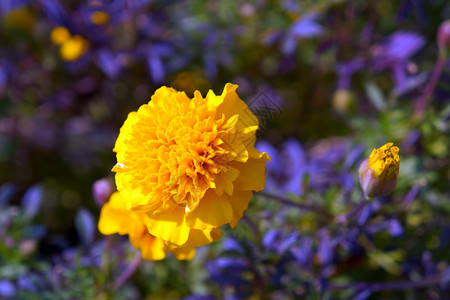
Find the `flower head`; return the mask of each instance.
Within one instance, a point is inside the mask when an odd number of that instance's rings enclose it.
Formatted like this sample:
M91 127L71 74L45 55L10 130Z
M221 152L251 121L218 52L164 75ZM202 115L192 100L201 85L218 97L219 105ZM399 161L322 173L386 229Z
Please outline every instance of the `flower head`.
M94 11L90 16L90 18L89 18L92 23L98 25L102 25L106 24L109 20L109 16L106 12L102 11Z
M258 120L236 93L237 85L227 84L222 95L215 95L211 90L204 99L198 90L191 101L184 92L178 92L171 88L163 87L157 90L148 104L141 106L137 112L130 113L121 130L114 149L117 154L117 163L113 170L116 174L116 183L119 191L123 194L127 207L133 211L147 213L149 220L147 224L150 233L176 246L200 246L218 239L220 235L219 227L228 223L234 228L247 208L253 192L264 189L266 161L269 159L266 153L260 153L254 146L256 139L255 134L259 124Z
M83 37L79 35L71 35L70 31L64 27L60 26L54 28L51 33L50 37L52 41L55 45L60 45L60 56L63 60L68 61L74 61L78 59L87 52L89 46L89 42Z
M399 148L392 143L388 143L377 149L374 149L369 157L361 163L359 171L360 184L367 198L385 196L391 193L394 189L396 185L400 162L399 154Z
M142 252L142 258L149 260L159 260L164 259L166 255L165 252L168 251L172 252L176 258L181 260L188 259L186 260L192 259L195 254L195 248L174 248L165 244L163 240L152 235L148 232L146 224L147 216L146 214L137 213L127 210L119 192L115 192L110 199L102 208L98 226L99 230L102 234L109 235L117 233L123 235L128 234L131 244Z
M86 39L79 35L74 35L69 39L62 44L60 50L60 55L63 60L69 61L73 61L77 60L83 55L87 52L89 43Z
M55 45L60 45L62 44L69 39L71 35L69 31L66 27L60 26L56 27L51 31L51 33L50 38Z

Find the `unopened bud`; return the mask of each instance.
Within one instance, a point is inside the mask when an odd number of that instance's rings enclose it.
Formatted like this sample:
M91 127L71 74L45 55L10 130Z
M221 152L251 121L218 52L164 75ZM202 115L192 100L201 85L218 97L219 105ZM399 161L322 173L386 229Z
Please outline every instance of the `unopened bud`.
M390 194L395 188L399 171L400 160L399 155L399 148L393 145L393 143L388 143L377 149L374 149L369 157L362 162L359 171L359 175L360 183L364 193L367 198L381 197Z
M438 45L441 51L444 51L450 48L450 20L447 20L440 24L438 31L437 36Z
M99 206L102 207L104 203L108 201L109 198L114 191L114 188L112 182L108 179L105 178L97 180L92 187L92 191L94 199Z

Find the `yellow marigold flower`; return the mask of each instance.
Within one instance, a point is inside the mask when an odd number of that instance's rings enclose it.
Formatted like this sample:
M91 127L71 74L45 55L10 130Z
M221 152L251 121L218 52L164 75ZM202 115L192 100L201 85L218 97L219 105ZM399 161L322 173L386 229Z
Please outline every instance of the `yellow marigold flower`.
M100 232L105 235L109 235L117 233L123 235L128 234L131 244L142 252L142 258L149 260L160 260L166 257L165 251L173 252L174 256L178 259L183 260L189 260L193 258L195 254L195 248L173 248L165 244L163 240L152 235L148 232L146 224L147 215L133 212L126 209L124 202L121 198L120 193L116 192L111 196L109 202L105 203L101 211L98 227Z
M50 37L52 42L56 45L60 45L70 39L71 35L69 31L66 27L60 26L59 27L55 27L51 32L51 33Z
M78 35L74 35L74 36L67 40L63 43L60 49L60 55L63 60L70 61L74 61L78 59L84 54L87 52L89 45L88 41L82 37Z
M146 212L149 217L147 224L150 233L174 245L197 246L215 241L221 235L219 227L228 223L233 227L237 225L252 197L252 191L259 191L264 188L267 153L260 153L254 146L256 139L255 134L259 124L258 120L236 93L237 85L227 84L222 95L216 95L210 90L204 99L198 90L191 101L186 94L164 86L157 90L148 104L141 106L137 112L130 113L120 131L114 150L117 154L117 163L113 170L116 174L116 183L129 208L137 212Z
M360 184L367 198L385 196L391 193L395 188L399 171L400 160L399 155L399 148L392 143L388 143L377 149L374 149L369 157L363 161L359 169Z
M109 16L106 12L100 11L94 11L90 16L90 20L93 24L100 25L106 24L109 20Z

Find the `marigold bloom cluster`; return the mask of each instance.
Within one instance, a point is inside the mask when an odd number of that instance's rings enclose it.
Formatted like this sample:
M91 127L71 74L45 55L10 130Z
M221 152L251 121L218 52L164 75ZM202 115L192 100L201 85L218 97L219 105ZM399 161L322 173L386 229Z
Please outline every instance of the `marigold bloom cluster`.
M114 150L117 154L117 163L113 170L116 174L116 185L125 206L130 212L145 216L145 223L149 234L163 240L171 249L197 247L214 242L221 236L220 226L228 223L232 227L236 226L249 204L253 191L263 190L265 182L265 168L268 155L255 149L256 131L259 125L258 120L236 93L237 85L227 84L222 95L215 95L211 90L204 99L197 90L192 100L183 92L178 92L172 88L164 87L157 90L148 104L141 106L137 112L130 113L119 133Z
M86 39L79 35L72 35L67 28L60 26L53 29L50 37L52 41L55 45L60 45L60 57L64 60L69 61L73 61L77 60L86 53L89 47L89 43Z
M392 143L388 143L377 149L374 149L368 158L363 161L359 169L360 184L367 198L385 196L391 193L396 186L400 163L399 152L399 148Z

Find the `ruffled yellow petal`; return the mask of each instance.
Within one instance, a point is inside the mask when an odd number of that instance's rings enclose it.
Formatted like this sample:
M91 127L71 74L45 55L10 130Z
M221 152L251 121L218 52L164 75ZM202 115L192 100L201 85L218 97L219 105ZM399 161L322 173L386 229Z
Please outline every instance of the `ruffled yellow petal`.
M218 240L223 234L224 233L220 231L220 228L211 228L213 229L199 230L195 229L191 229L189 237L184 246L195 247L200 247L209 244Z
M126 209L119 193L115 191L112 195L109 202L105 203L101 210L100 217L98 225L99 230L102 234L109 235L117 233L123 235L135 231L139 229L142 222L139 217L131 214Z
M265 183L265 172L266 162L268 159L267 153L263 153L260 159L249 159L245 164L239 163L232 163L231 165L240 171L240 175L239 176L234 183L235 190L240 191L250 191L248 190L260 191L264 189Z
M220 228L211 228L205 230L191 229L187 240L184 244L180 245L175 244L168 241L165 242L169 249L181 248L190 247L200 247L209 244L218 240L224 234L220 230Z
M153 235L159 237L164 240L177 245L181 245L185 244L188 239L189 235L191 229L187 225L184 219L184 209L178 207L167 213L154 216L149 216L147 223L147 227L149 232Z
M149 260L160 260L166 257L165 251L173 251L173 248L168 248L163 240L152 235L148 232L146 223L148 217L144 214L140 214L127 210L122 194L116 192L111 197L109 201L102 208L98 225L99 231L103 234L108 235L117 233L123 235L128 234L131 244L142 252L142 258Z
M174 248L169 250L172 252L176 259L181 260L190 260L194 257L196 252L195 248L192 248L187 247L183 248Z
M219 174L216 178L216 187L214 191L218 196L221 196L223 192L224 192L231 196L233 194L234 188L234 182L238 177L240 173L241 172L237 169L230 166L229 167L226 173Z
M248 208L249 203L252 198L253 194L251 191L242 191L236 193L236 197L231 198L231 202L233 209L233 218L230 223L231 228L235 227L243 216L244 211Z
M166 256L165 251L164 251L166 247L164 241L151 235L147 232L142 232L144 233L134 235L130 234L130 241L132 245L136 248L141 250L142 258L148 260L163 260Z
M186 221L187 225L191 228L203 230L210 228L218 227L230 222L233 217L233 212L232 207L230 201L230 196L223 194L220 196L211 191L212 192L207 192L198 207L194 210L186 213Z

